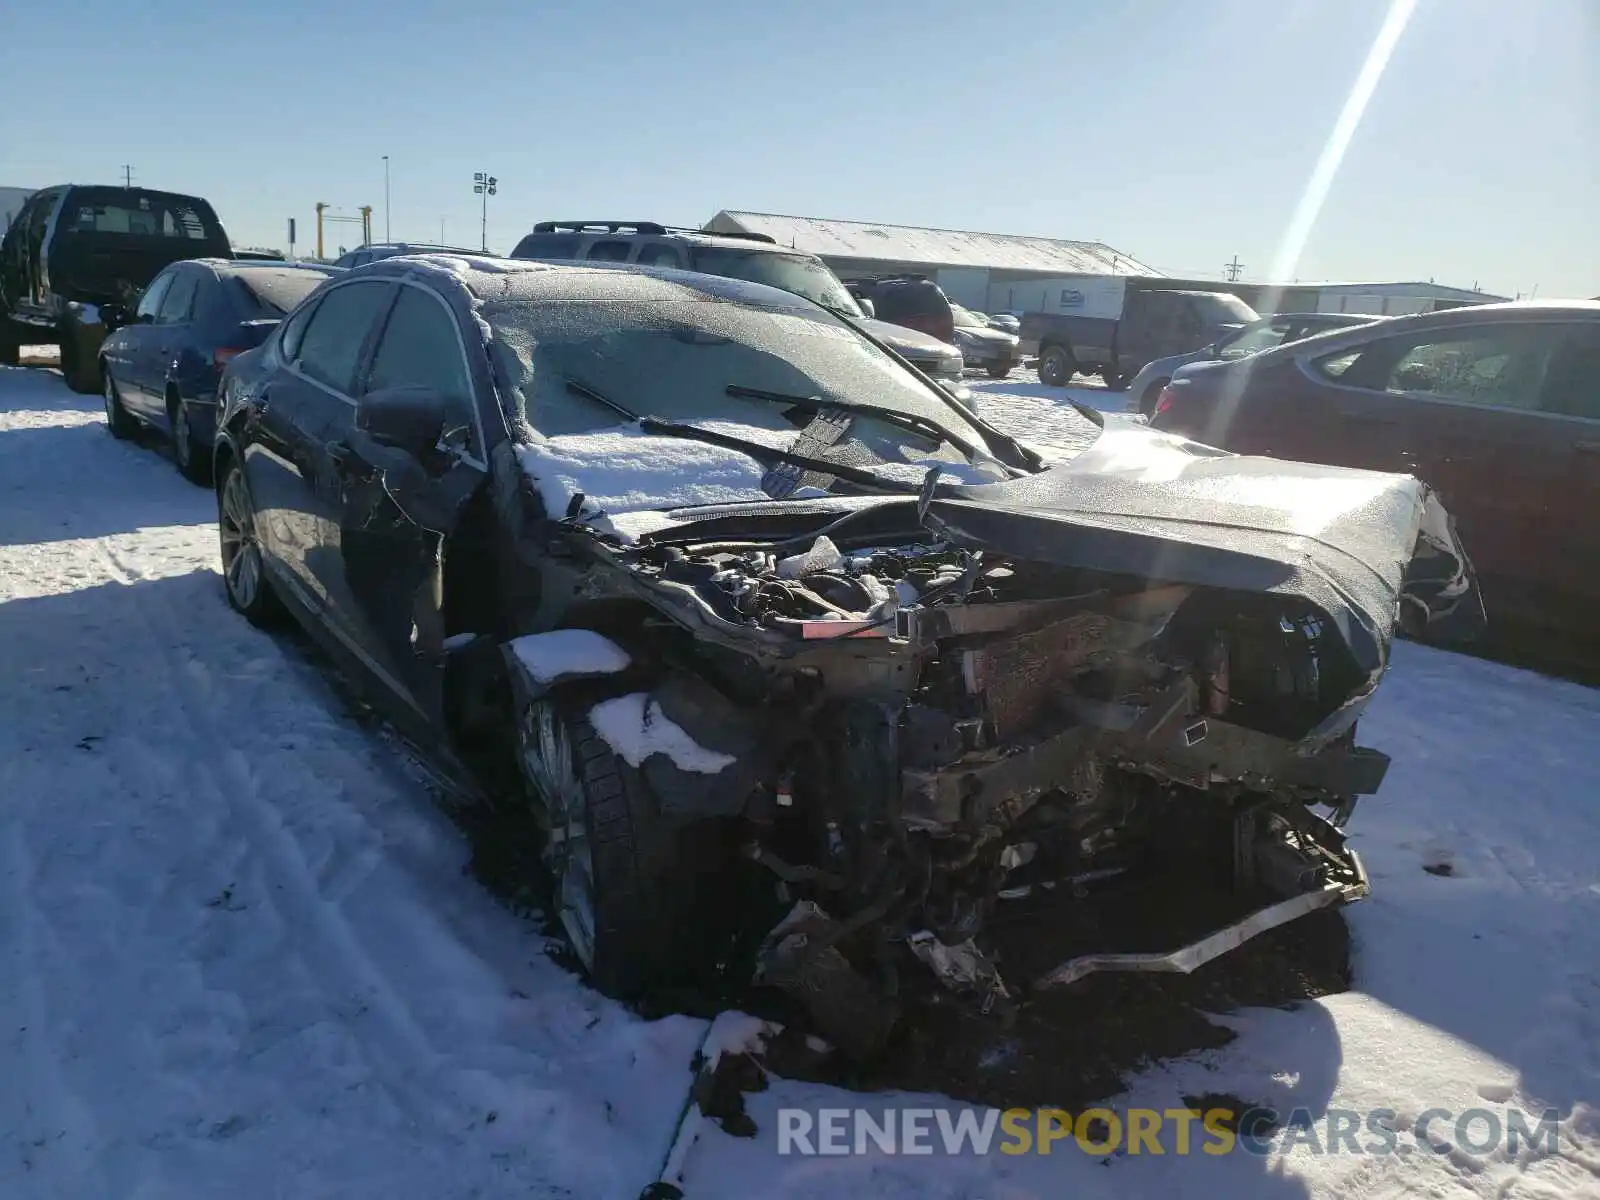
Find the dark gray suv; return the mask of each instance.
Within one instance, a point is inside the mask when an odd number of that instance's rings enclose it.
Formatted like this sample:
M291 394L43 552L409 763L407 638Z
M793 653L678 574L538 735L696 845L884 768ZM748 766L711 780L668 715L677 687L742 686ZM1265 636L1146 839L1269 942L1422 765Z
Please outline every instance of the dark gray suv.
M959 348L916 330L878 320L868 313L820 257L779 246L769 235L712 233L649 222L595 221L542 221L513 248L511 258L556 261L599 261L690 270L774 286L813 301L847 319L964 401L971 396L962 379L965 364Z

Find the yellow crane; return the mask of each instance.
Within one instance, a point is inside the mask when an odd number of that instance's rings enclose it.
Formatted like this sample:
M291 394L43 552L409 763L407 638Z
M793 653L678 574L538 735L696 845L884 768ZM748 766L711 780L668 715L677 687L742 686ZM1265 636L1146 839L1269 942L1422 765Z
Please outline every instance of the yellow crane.
M324 259L324 223L337 223L360 224L362 229L362 245L369 244L371 240L371 219L373 207L369 205L361 206L358 210L361 216L324 215L332 206L324 201L315 204L316 220L316 258Z

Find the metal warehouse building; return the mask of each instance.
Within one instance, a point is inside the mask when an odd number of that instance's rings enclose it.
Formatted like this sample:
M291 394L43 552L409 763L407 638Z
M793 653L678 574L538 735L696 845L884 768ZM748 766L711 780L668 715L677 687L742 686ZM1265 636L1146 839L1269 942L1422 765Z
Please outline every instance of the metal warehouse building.
M1060 281L1092 276L1134 278L1162 277L1162 273L1105 244L1038 237L984 233L723 210L704 226L707 231L761 233L773 237L779 244L817 254L843 279L916 273L935 280L952 300L984 312L1054 310Z
M1397 315L1508 299L1486 293L1423 282L1268 285L1174 278L1104 243L728 210L721 211L703 227L710 232L766 234L782 245L817 254L843 279L913 273L935 280L952 300L985 312L1093 312L1101 299L1119 307L1123 291L1130 286L1229 291L1262 312L1343 312Z

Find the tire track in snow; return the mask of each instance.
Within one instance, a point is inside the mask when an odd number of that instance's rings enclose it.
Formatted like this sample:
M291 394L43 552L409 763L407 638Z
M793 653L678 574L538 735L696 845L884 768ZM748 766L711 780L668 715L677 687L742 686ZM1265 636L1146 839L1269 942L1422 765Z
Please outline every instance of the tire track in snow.
M302 936L294 938L297 954L311 956L310 972L322 981L340 980L333 989L359 1000L359 1013L373 1013L381 1046L364 1054L378 1080L385 1081L392 1098L410 1120L420 1123L426 1118L412 1095L436 1074L442 1060L388 978L373 962L338 904L326 898L282 812L264 797L261 777L215 720L215 695L203 695L195 680L196 672L205 678L207 666L194 658L183 661L169 652L158 657L163 679L159 690L174 699L186 725L209 751L192 759L189 770L202 792L201 802L227 807L249 826L251 845L264 851L263 862L281 900L262 897L275 904L286 902L285 922ZM136 579L111 548L96 544L108 571L118 582L130 586ZM143 624L158 643L165 633L142 597L135 596ZM357 1029L358 1017L343 1022L352 1040L360 1044L368 1035Z

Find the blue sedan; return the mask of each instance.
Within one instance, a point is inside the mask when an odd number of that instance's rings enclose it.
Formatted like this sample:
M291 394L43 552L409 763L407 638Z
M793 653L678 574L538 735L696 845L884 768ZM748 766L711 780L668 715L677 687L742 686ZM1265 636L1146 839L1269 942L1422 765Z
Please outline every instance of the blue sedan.
M109 332L100 351L101 373L108 426L114 437L129 438L144 424L168 435L179 471L197 484L210 485L217 389L224 366L236 354L261 344L284 315L339 269L325 265L253 260L196 259L172 263L154 278L131 313L109 305L100 310Z

